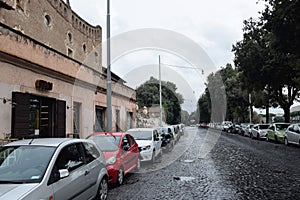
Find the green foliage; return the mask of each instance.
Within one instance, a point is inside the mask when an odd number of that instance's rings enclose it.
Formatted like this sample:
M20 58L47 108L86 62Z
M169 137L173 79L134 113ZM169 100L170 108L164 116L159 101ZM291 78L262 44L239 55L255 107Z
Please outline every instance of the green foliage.
M300 30L300 19L299 15L300 7L300 0L294 0L286 1L280 0L266 0L268 4L262 14L261 18L255 20L251 18L244 22L244 30L243 40L236 43L232 48L235 53L235 57L234 61L237 68L241 74L243 86L252 93L256 93L256 97L261 96L261 99L257 98L255 103L259 106L269 107L269 105L278 103L284 110L285 114L285 121L289 122L290 113L289 112L290 107L299 96L300 82L300 50L299 46Z
M175 84L174 83L162 81L162 104L166 114L166 122L169 124L175 124L180 123L181 115L181 108L180 104L184 103L183 102L183 98L182 95L176 92L177 88ZM159 94L159 81L153 77L150 77L150 79L137 88L136 92L137 100L139 107L150 107L154 105L159 105L160 101Z
M185 124L189 124L189 113L187 111L183 110L181 112L181 122Z

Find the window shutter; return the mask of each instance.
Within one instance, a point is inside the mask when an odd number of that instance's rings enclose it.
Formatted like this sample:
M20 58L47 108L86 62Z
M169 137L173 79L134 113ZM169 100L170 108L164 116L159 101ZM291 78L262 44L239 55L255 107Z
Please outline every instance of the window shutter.
M30 95L25 93L13 92L12 95L12 99L15 104L12 108L12 137L15 138L23 138L29 135L29 118L30 104L29 106L30 100Z
M54 137L66 137L66 103L65 101L57 100L56 103L56 128Z

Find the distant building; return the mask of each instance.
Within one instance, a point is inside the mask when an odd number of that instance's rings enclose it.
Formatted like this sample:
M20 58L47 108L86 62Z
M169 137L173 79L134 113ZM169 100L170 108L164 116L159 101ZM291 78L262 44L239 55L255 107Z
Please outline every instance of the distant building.
M32 1L28 0L0 0L0 65L1 69L0 78L0 118L1 122L0 133L11 133L12 137L19 138L42 137L59 137L74 136L84 138L91 133L97 131L105 131L107 122L106 71L102 66L102 30L100 26L92 26L71 10L69 1L57 0ZM136 91L123 84L125 81L112 72L112 107L113 131L125 130L135 126L136 114Z
M293 123L299 123L300 121L300 105L299 105L292 107L290 110L290 118L291 116L290 121Z

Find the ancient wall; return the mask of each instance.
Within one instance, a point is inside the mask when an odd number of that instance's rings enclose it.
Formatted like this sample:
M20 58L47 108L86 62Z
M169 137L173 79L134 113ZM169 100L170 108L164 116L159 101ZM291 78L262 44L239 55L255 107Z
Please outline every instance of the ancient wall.
M0 6L0 22L8 26L20 31L24 34L58 51L74 59L87 64L94 68L101 70L102 61L101 56L102 51L101 47L102 35L102 30L100 26L92 26L71 10L70 5L61 0L15 0L14 3L10 0L5 5L13 4L11 10ZM0 0L2 3L5 0Z

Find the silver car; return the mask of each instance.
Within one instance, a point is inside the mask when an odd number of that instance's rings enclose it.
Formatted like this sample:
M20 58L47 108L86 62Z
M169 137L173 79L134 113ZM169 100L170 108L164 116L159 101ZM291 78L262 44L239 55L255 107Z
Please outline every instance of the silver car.
M300 145L300 124L291 124L287 129L285 134L284 141L285 145L289 145L290 143Z
M108 191L106 164L103 155L93 142L89 140L64 138L47 138L41 139L21 140L7 144L7 145L0 147L0 200L9 200L18 199L22 200L45 199L56 199L60 200L73 199L83 200L94 199L106 199Z

